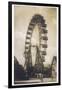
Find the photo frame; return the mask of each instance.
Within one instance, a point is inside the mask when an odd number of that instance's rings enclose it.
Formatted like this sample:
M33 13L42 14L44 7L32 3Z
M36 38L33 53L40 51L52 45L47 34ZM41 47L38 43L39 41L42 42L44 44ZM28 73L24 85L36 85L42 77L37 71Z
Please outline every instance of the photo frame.
M8 2L8 87L11 88L27 87L46 86L51 86L60 85L60 51L61 46L60 45L60 26L60 4L54 4L38 3L20 2L10 2L12 1Z

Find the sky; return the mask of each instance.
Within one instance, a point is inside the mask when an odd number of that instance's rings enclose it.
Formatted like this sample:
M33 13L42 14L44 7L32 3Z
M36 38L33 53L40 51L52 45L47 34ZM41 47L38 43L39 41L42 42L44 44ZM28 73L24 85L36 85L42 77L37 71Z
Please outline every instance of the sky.
M48 43L48 47L46 51L47 51L47 55L45 56L45 60L44 65L52 64L51 63L52 59L55 54L57 57L57 25L58 27L57 20L57 8L53 7L54 8L50 7L48 7L44 6L46 7L42 6L28 6L30 5L26 6L22 5L23 6L19 5L14 5L14 16L13 14L14 20L14 54L16 57L19 63L23 65L24 67L25 60L24 56L25 46L26 34L28 29L29 23L33 15L34 16L35 14L39 14L43 16L45 20L45 22L47 25L46 29L48 30L48 35L47 33L48 38L47 45ZM32 43L39 43L37 42L38 40L38 27L36 26L34 30L32 40L31 38ZM32 60L33 66L35 62L35 61L34 57ZM33 54L35 53L35 49L33 49Z

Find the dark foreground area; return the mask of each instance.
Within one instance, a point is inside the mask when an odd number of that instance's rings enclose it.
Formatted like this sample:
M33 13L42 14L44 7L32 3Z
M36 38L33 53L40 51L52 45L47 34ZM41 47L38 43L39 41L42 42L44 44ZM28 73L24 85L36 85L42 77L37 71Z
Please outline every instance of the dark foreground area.
M30 82L28 83L39 83L43 82L54 81L51 76L52 74L52 70L51 66L47 68L43 68L43 76L41 78L41 75L35 75L37 74L35 70L34 71L34 67L31 68L31 73L30 71L31 75L31 76L27 74L26 70L24 70L24 67L18 63L18 59L17 61L16 57L14 57L14 83L17 84L15 83L19 84L20 82L20 84L24 83L22 84Z

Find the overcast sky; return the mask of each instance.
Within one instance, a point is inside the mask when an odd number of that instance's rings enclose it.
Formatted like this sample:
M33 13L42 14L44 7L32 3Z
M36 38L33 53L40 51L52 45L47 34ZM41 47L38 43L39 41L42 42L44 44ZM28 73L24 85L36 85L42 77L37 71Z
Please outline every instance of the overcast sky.
M46 55L44 64L46 65L51 63L51 61L54 55L57 55L57 8L48 7L50 8L46 7L40 6L42 7L38 6L25 6L21 5L23 6L17 5L19 6L15 5L14 8L14 54L18 60L20 64L24 65L25 60L24 56L25 44L26 33L28 29L29 23L31 19L34 14L39 14L43 16L46 22L47 26L46 30L47 28L48 32L48 35L47 33L48 38L48 42L46 43L48 43L48 47L46 51L47 51L47 55ZM38 27L36 27L34 31L33 36L32 42L34 43L38 43L35 41L38 41ZM33 58L32 62L35 63L35 61Z

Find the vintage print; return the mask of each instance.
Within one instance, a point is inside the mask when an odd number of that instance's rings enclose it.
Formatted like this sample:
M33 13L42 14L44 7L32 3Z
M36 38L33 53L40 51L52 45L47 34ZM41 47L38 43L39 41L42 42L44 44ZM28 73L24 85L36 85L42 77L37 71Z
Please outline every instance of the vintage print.
M46 6L40 5L42 6L27 5L13 4L12 7L12 85L16 85L14 86L21 85L19 86L28 85L33 85L38 84L36 85L42 84L40 85L47 84L57 83L59 82L58 80L59 76L58 76L59 71L58 70L59 66L58 65L59 59L58 52L59 54L58 47L58 37L59 39L58 32L59 31L58 28L59 27L58 22L59 19L58 14L59 10L58 7L52 6Z

